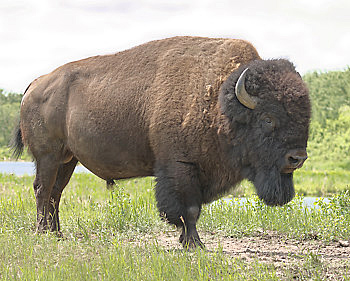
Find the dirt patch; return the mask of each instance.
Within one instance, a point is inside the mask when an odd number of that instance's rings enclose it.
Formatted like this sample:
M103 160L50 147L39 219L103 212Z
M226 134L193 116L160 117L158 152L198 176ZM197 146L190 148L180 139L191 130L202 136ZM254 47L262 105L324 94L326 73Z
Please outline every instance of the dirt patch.
M326 242L315 239L300 240L292 239L273 231L266 231L252 236L239 238L222 236L217 233L199 232L199 234L208 251L216 251L219 247L227 255L244 260L248 262L256 261L273 264L277 271L281 273L288 269L293 277L293 270L298 277L301 271L309 271L316 267L320 267L324 277L330 280L337 280L346 274L350 274L350 250L349 241ZM178 241L179 233L176 231L167 231L159 233L155 236L144 237L147 241L154 242L165 249L183 249ZM146 241L139 241L140 245Z

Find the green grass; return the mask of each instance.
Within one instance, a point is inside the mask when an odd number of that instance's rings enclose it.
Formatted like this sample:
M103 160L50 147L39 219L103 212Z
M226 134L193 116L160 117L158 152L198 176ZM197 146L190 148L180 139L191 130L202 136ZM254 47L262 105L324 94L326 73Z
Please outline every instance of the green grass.
M0 255L7 258L0 263L0 275L3 280L89 280L220 280L278 280L271 266L261 264L257 262L248 264L238 259L229 259L220 251L210 253L200 250L190 253L184 251L164 250L155 245L150 245L146 247L131 247L115 239L107 242L86 240L78 241L67 239L59 242L51 235L36 236L28 234L23 238L23 234L16 234L9 237L10 241L3 239L0 245ZM255 272L259 272L258 279Z
M299 169L294 174L294 180L296 191L300 194L307 196L327 197L333 194L337 194L346 191L350 191L350 170L315 170Z
M92 175L84 174L75 174L62 196L60 212L64 239L59 239L52 234L34 235L35 200L32 188L33 176L18 177L11 175L0 174L0 280L160 280L281 280L281 275L287 280L296 276L301 279L307 279L324 276L324 266L316 255L309 252L304 262L295 266L277 270L274 265L257 260L249 261L227 255L219 246L215 251L207 251L197 250L193 252L161 247L157 243L157 237L160 232L173 232L173 228L160 220L153 193L154 178L146 178L120 181L117 188L112 191L106 189L105 182ZM249 196L249 202L243 205L231 204L221 200L204 207L198 225L199 231L214 232L216 236L233 237L253 236L255 232L276 231L284 236L300 239L317 239L331 241L350 238L350 193L345 191L331 197L331 204L318 203L318 209L306 209L301 203L301 196L285 206L274 208L266 206L254 196ZM302 177L309 179L309 173L304 173Z
M302 197L298 196L289 203L281 207L271 207L267 206L256 197L250 197L247 203L241 206L238 202L235 204L221 200L207 206L203 211L203 215L200 221L200 226L210 231L220 232L224 235L238 237L252 235L258 231L263 232L270 230L276 231L282 233L291 238L303 239L314 238L329 241L341 239L349 239L350 235L350 227L349 223L350 219L350 192L345 192L333 196L327 204L321 199L317 202L313 208L305 208L302 202Z
M12 154L12 150L7 146L0 146L0 161L16 161ZM28 152L26 148L23 153L19 159L21 161L32 161L32 158Z
M91 175L78 174L74 176L62 199L61 206L61 216L64 239L59 240L52 234L34 235L35 201L30 185L33 178L28 176L20 177L0 174L0 276L2 280L68 280L171 280L204 280L213 279L238 280L242 279L255 280L257 272L261 280L278 280L271 265L265 265L258 262L248 264L238 259L228 257L219 249L214 253L199 250L192 252L162 249L153 242L143 247L132 246L130 241L141 239L146 234L152 233L156 238L157 232L171 228L160 221L153 196L153 178L146 178L119 182L119 188L112 192L107 190L103 181ZM245 269L250 267L253 271Z
M328 197L334 195L332 194L348 191L350 191L350 170L323 170L305 169L303 168L294 172L294 179L295 189L297 193L304 196L323 197ZM229 193L235 197L240 197L255 194L255 190L252 184L244 179L237 187Z

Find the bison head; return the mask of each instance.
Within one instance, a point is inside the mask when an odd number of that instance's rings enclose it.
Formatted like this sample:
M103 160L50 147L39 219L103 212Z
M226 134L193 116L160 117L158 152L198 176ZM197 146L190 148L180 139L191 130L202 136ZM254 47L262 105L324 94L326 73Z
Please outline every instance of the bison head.
M308 90L300 75L296 72L294 66L288 60L262 60L254 61L232 73L222 86L220 94L220 102L221 110L228 123L230 137L228 160L234 169L240 168L242 177L247 178L254 183L258 195L267 205L282 205L290 201L294 197L293 171L302 166L307 157L306 151L311 110Z

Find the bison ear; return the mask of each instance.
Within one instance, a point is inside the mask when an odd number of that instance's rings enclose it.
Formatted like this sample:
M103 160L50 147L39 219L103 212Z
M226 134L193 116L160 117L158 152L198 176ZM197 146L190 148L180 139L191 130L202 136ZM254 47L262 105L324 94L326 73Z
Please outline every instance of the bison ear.
M246 74L249 69L250 68L246 68L239 77L235 87L235 92L236 96L240 103L250 109L254 109L256 107L257 103L257 97L254 97L250 95L249 94L246 90L245 85L245 80Z

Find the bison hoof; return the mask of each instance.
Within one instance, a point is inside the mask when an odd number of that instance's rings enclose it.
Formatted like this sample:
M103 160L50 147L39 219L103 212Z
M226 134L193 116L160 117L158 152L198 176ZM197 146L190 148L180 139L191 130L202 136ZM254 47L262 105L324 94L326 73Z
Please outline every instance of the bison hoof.
M60 231L54 231L53 233L58 239L59 240L64 239L63 233Z
M181 234L179 240L179 241L183 246L183 248L188 250L197 248L198 247L204 250L205 246L201 241L199 237L187 236Z
M46 223L44 226L43 224L39 224L36 226L36 230L35 233L38 234L47 233L49 229L49 228Z

